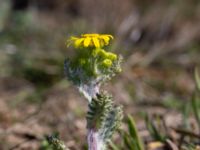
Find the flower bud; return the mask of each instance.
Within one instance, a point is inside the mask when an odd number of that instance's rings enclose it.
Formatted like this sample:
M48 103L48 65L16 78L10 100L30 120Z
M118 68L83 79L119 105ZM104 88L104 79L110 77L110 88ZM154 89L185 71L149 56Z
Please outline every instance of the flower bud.
M112 61L110 59L107 59L103 60L103 65L106 67L110 67L112 65Z

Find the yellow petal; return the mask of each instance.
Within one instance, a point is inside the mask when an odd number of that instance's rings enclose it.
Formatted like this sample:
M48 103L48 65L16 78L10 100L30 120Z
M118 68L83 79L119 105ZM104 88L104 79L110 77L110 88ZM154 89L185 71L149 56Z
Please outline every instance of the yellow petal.
M92 38L92 39L95 47L99 48L100 46L99 40L95 37Z
M84 40L84 47L88 47L90 43L91 39L90 37L86 37Z
M110 38L107 36L102 36L103 41L104 39L105 45L106 45L110 44L109 43Z
M100 36L106 36L110 38L110 39L114 39L115 38L111 35L107 34L104 34Z
M77 47L80 47L81 43L83 42L84 38L80 38L80 39L75 40L74 44L76 48Z
M73 43L75 43L73 42L79 38L72 36L71 35L70 40L69 38L66 42L67 47L68 47Z
M72 36L71 35L70 40L75 40L79 39L79 38Z
M100 44L100 47L104 47L105 45L105 44L104 40L99 40Z

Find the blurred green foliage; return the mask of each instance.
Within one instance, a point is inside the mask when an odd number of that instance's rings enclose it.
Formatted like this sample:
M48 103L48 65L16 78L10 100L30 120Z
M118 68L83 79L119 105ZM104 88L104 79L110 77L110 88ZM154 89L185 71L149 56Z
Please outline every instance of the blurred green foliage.
M58 138L59 135L57 134L53 134L52 136L46 137L47 138L43 140L40 147L40 150L68 150L68 148L63 144L65 143Z
M199 96L200 88L199 90L200 83L199 81L200 77L197 69L196 67L194 74L196 86L196 89L191 97L191 101L190 101L185 104L181 103L183 104L178 103L177 105L179 109L182 113L183 118L182 123L184 125L175 131L178 132L181 134L182 140L187 136L187 140L179 145L179 149L180 148L184 150L197 150L199 139L198 140L199 134L195 132L193 132L193 127L189 124L187 123L192 114L196 120L198 127L199 133L200 131L200 94ZM139 136L138 134L138 130L136 127L134 119L129 114L126 124L128 128L128 131L120 131L119 133L120 137L123 141L118 144L114 144L114 143L110 141L110 147L114 150L128 149L133 150L143 150L144 146L142 140ZM172 138L170 134L167 130L168 130L163 122L163 120L159 117L151 119L146 113L145 118L145 123L149 133L152 139L152 141L160 142L166 148L170 148L171 146L168 140ZM177 108L172 105L176 105L177 101L173 100L171 101L166 103L165 106L169 106L171 108ZM160 129L163 128L164 130Z
M110 142L110 146L111 146L113 150L119 150L123 149L136 150L144 150L144 146L142 140L139 136L138 134L138 130L136 126L136 124L133 118L129 114L126 122L127 128L128 126L128 131L124 131L120 130L120 135L123 142L121 142L121 145L117 144L115 145L114 143Z

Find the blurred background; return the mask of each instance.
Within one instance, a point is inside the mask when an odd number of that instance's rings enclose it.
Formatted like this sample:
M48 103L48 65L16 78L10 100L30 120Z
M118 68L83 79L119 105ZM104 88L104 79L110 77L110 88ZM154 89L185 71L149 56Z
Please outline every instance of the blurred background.
M135 118L138 131L144 142L148 145L148 141L152 141L146 130L144 119L144 114L146 113L156 120L156 118L162 118L165 122L166 126L172 128L177 128L184 125L184 113L185 107L190 101L195 90L194 73L194 67L200 67L200 1L198 0L121 0L53 0L0 0L0 150L16 149L35 150L41 148L44 143L43 138L47 135L58 132L60 137L71 150L76 150L85 149L86 145L86 124L85 117L87 109L87 103L83 96L68 82L64 75L63 63L65 58L70 57L73 52L71 49L66 47L66 40L72 35L79 35L83 33L102 33L111 34L115 37L111 49L124 57L123 68L123 72L103 87L112 93L116 103L123 105L125 115L130 114ZM197 126L198 125L193 116L189 114L186 122L194 133L199 133ZM170 130L175 139L181 135ZM120 140L117 134L114 137L114 141ZM123 123L122 128L127 128Z

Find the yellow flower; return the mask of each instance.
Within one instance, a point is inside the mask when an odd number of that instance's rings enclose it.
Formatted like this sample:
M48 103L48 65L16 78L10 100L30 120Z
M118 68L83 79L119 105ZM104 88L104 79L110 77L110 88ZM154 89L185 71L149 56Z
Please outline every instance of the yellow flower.
M82 34L81 37L71 37L69 41L69 45L72 44L77 48L84 47L94 47L98 48L103 47L109 44L110 39L113 39L113 36L112 35L104 34Z

